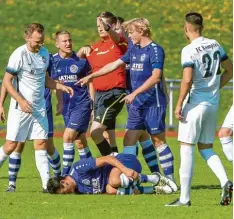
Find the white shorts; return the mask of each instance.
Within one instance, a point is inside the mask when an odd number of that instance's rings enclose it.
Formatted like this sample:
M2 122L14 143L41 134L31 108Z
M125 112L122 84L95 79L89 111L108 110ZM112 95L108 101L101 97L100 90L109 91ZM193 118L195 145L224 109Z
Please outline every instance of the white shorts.
M21 142L25 142L27 138L29 140L42 139L47 139L48 137L48 121L46 111L37 112L33 112L32 114L22 112L21 110L17 109L10 109L8 113L7 127L7 131L6 140Z
M222 128L228 128L232 130L233 130L233 121L234 113L234 109L233 105L232 105L227 115L226 116L222 126Z
M214 142L215 134L217 119L218 106L195 105L187 103L183 108L182 112L183 120L179 122L179 126L178 141L179 141L190 144L195 144L200 143L207 144L211 144Z

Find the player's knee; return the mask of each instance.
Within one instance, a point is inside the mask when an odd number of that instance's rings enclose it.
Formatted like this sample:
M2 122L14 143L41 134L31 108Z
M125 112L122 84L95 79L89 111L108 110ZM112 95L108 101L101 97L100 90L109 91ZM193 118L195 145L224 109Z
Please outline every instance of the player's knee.
M9 155L10 154L15 150L17 146L17 142L10 141L6 141L6 143L4 145L4 152Z
M231 136L233 135L233 131L231 129L227 128L221 128L218 134L219 138L221 138Z
M71 137L73 136L67 135L64 134L63 139L64 142L69 143L73 143L74 139Z
M117 188L121 186L121 181L119 177L110 177L109 179L109 183L111 187Z
M211 156L216 155L212 148L209 148L205 149L199 149L199 152L203 158L207 161Z
M95 128L97 129L93 129L90 134L92 139L95 141L96 140L103 139L104 138L103 135L103 130L100 128Z
M112 195L118 194L117 193L117 189L112 187L111 185L107 184L106 189L106 193Z

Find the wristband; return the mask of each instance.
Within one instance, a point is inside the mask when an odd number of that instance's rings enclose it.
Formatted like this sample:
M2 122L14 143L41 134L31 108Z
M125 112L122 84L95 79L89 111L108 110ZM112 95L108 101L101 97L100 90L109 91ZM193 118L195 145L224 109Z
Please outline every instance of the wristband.
M112 27L108 24L106 24L107 26L108 27L103 29L108 32L111 28Z

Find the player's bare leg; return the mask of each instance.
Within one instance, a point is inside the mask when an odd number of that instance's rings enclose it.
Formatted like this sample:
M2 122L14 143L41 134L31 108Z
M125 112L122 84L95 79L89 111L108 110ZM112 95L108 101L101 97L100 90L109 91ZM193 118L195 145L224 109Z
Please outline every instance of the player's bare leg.
M106 129L106 126L98 122L94 121L93 122L90 131L91 137L97 146L100 152L103 156L108 155L111 153L111 149L110 145L107 140L103 137L103 133Z

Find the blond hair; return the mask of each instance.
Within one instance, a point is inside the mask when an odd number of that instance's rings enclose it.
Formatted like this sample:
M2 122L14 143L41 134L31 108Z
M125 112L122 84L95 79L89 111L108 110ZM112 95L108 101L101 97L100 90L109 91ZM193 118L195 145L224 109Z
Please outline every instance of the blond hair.
M72 35L67 31L65 30L59 30L61 31L57 31L57 32L53 34L53 37L56 41L60 35L67 34L70 36Z
M145 18L135 18L133 19L132 19L128 21L127 21L122 24L125 30L128 31L132 29L132 27L135 27L136 31L143 31L143 35L146 36L150 37L151 35L151 27L149 21Z

